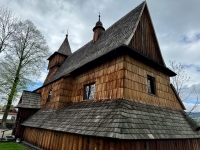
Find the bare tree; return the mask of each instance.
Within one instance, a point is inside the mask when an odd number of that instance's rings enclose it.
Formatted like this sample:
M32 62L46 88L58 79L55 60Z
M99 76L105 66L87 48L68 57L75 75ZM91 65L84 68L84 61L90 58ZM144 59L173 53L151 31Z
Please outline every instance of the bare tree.
M13 13L12 11L7 8L6 8L2 6L0 8L0 53L6 49L9 45L10 42L9 41L12 34L14 34L14 33L16 29L15 24L17 23L18 19Z
M31 79L37 78L39 76L45 65L46 59L43 58L46 58L49 54L49 50L46 42L44 38L31 21L27 20L22 22L20 22L16 24L16 29L15 34L11 34L11 42L9 47L5 52L5 56L3 60L1 60L0 65L0 83L6 88L0 91L4 94L7 94L7 104L6 108L1 124L1 128L6 128L6 121L9 110L13 100L18 91L25 88L29 85L33 83Z
M183 65L181 63L177 63L174 61L169 61L170 67L177 75L176 76L171 78L171 81L175 88L177 92L177 93L182 100L182 101L186 101L191 95L195 95L196 97L196 101L194 105L190 111L189 110L189 114L194 110L199 103L199 93L196 88L195 86L192 86L189 92L188 89L186 85L190 79L190 77L185 73L185 69Z
M182 98L183 101L187 99L190 95L185 96L183 95L185 90L185 86L188 82L190 80L190 76L189 76L185 73L185 69L183 65L181 63L177 63L174 61L169 61L170 68L177 74L176 76L171 78L171 81L173 85L176 90L178 95ZM192 92L189 93L192 94Z

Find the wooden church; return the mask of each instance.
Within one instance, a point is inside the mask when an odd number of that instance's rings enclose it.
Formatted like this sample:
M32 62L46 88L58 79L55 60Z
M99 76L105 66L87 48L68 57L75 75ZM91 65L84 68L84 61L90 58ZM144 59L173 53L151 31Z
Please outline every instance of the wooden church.
M162 56L148 9L145 1L138 6L112 25L112 26L105 30L100 18L93 29L93 39L72 54L67 36L59 49L48 58L49 62L48 68L49 72L43 86L32 92L24 91L17 106L19 110L13 133L16 137L21 138L26 142L39 148L49 150L200 150L200 137L199 133L200 126L195 123L184 111L185 108L174 88L170 83L170 78L177 74L167 68Z

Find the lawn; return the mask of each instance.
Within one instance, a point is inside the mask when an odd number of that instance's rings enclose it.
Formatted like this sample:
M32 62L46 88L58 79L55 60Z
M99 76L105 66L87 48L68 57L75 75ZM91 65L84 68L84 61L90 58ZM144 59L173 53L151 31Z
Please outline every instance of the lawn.
M21 145L17 143L11 142L4 142L0 143L0 150L28 150L26 148Z

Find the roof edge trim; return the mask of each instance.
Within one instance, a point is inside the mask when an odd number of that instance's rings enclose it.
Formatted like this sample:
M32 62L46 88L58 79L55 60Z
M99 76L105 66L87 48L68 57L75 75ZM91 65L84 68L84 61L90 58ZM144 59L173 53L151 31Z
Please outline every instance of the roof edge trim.
M172 85L174 84L170 84L171 87L175 95L179 101L183 109L186 110L186 109L179 96L174 86Z
M127 45L129 44L134 35L137 28L142 15L144 11L144 9L146 5L146 1L142 2L144 3L143 6L142 10L141 11L137 21L134 29L133 32L130 36L125 42L124 44Z

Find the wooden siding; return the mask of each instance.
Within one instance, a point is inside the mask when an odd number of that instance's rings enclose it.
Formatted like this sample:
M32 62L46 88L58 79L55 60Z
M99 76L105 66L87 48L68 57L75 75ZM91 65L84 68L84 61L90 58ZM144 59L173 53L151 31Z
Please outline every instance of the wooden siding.
M17 137L21 137L23 136L24 126L19 125L22 123L20 122L22 122L37 111L39 110L37 109L29 109L19 108L16 120L14 126L12 133L14 136L15 134L16 139Z
M36 91L39 93L41 93L41 104L42 108L57 108L61 107L67 103L67 102L71 102L71 95L73 86L72 81L73 83L73 78L69 77L67 78L63 78L38 90ZM48 94L51 89L52 91L52 93L50 101L51 102L47 102Z
M151 104L159 105L175 109L183 109L183 108L170 86L170 80L168 76L134 59L127 55L123 55L109 61L105 62L98 66L73 77L69 76L61 79L37 91L41 93L42 97L42 106L48 108L58 108L64 106L68 102L79 102L83 100L84 85L95 82L95 93L94 100L103 99L110 99L121 98L132 99L145 102ZM148 94L147 79L147 75L151 76L155 78L155 90L156 94L152 95ZM46 101L50 90L52 90L52 94L50 102L47 103Z
M44 82L44 84L50 80L57 70L58 70L59 66L54 66L54 67L50 69L46 78Z
M25 127L24 135L23 136L24 140L34 145L46 150L199 150L200 148L200 139L182 139L178 140L172 139L174 140L124 140L108 138L86 136L61 132L53 131L48 130Z
M49 81L58 69L61 64L65 61L66 58L67 57L59 54L55 54L52 58L50 58L48 66L49 72L44 82L45 83Z
M100 99L117 98L121 98L123 97L123 93L124 67L124 56L120 56L120 57L113 59L108 62L103 63L99 66L98 66L80 74L75 77L66 77L59 80L42 88L36 91L41 94L42 103L41 101L42 108L46 107L47 108L58 108L63 106L68 102L78 102L83 100L84 85L87 84L95 82L95 98L93 99ZM52 90L52 94L50 102L46 102L47 100L48 94L50 90Z
M156 37L151 20L148 12L147 8L145 8L138 25L133 37L129 45L141 53L145 55L150 58L151 58L156 61L163 65L164 65L164 63Z
M50 69L56 65L61 65L64 61L66 57L66 56L58 54L55 54L49 61L48 69Z
M123 97L123 88L124 68L124 55L119 57L111 60L107 62L103 63L99 66L98 66L75 77L74 80L72 96L72 101L74 102L78 102L83 100L83 97L84 85L95 82L95 95L94 99L106 99L119 98Z
M181 110L183 109L179 101L172 90L170 85L170 81L169 77L162 73L138 61L134 59L127 55L125 57L124 65L125 69L124 90L124 98L128 99L132 99L142 101L151 104L159 105L175 109L179 109ZM148 94L147 79L147 75L149 75L155 78L155 95L152 95Z

